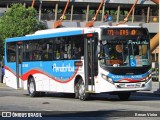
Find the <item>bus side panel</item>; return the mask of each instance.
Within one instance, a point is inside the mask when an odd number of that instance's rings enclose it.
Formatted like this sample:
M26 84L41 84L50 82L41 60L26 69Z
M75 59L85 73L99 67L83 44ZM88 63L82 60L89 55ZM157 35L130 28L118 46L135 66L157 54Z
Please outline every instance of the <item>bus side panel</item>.
M17 89L17 84L16 71L16 63L15 62L9 63L6 62L5 65L5 73L4 80L7 86L9 86L13 88Z
M56 60L58 61L53 61L51 75L52 73L53 78L54 79L50 81L50 90L52 90L54 86L53 86L55 82L56 81L57 81L56 84L56 91L59 92L73 93L74 91L74 81L77 74L79 70L79 67L75 66L75 62L78 60L58 60L60 61Z
M46 78L45 72L46 71L42 70L47 68L47 64L46 66L43 62L35 61L37 62L23 62L22 69L23 69L23 73L22 78L24 82L24 89L27 89L27 81L29 78L29 76L32 76L34 78L36 85L36 90L39 91L49 91L49 78Z
M22 78L24 82L25 85L24 86L25 90L27 87L27 83L26 85L29 75L33 76L34 79L36 84L36 90L39 91L44 91L69 92L73 92L74 90L74 81L75 77L77 74L79 70L79 67L76 67L74 64L76 60L58 60L56 61L42 61L28 62L24 62L22 66L23 68L23 73Z
M81 63L82 61L82 66L80 65L81 66L77 66L77 68L75 70L74 74L72 76L70 81L63 85L63 89L64 91L62 92L70 93L74 93L74 89L75 83L74 85L77 76L81 76L82 79L85 80L84 73L84 60L82 59L80 60L76 61L78 60L72 62L80 62Z

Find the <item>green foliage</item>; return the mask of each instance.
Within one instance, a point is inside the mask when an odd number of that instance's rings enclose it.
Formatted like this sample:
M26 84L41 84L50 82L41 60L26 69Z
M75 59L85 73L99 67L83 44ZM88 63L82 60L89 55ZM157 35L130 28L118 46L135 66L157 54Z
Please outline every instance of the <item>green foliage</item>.
M125 10L124 13L125 16L127 16L129 12Z
M4 46L3 48L4 44L4 43L1 37L0 38L0 52L1 50L0 55L0 62L2 60L3 54L4 48L3 50Z
M110 10L110 15L116 15L116 10Z
M38 30L44 29L46 28L44 24L37 19L37 13L35 9L30 7L28 8L27 8L21 4L13 4L4 14L1 18L0 16L0 46L3 46L4 42L5 39L8 38L14 37L23 36L27 34L31 34ZM2 55L2 51L0 54Z
M91 10L90 9L89 14L95 14L95 10Z

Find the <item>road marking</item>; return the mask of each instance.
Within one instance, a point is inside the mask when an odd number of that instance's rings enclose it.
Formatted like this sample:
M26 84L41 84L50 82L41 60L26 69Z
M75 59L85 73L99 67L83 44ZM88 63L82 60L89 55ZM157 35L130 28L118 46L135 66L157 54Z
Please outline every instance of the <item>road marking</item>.
M52 110L42 110L45 111L54 111Z

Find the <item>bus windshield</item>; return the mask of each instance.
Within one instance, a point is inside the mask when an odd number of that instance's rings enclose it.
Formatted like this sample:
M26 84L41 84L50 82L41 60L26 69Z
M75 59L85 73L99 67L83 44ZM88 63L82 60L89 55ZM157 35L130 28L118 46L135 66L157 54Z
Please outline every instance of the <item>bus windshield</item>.
M100 50L101 56L101 65L103 65L113 67L140 67L150 65L150 60L149 41L148 39L136 38L136 39L133 37L129 39L124 37L122 38L118 38L103 40L101 42L101 52Z

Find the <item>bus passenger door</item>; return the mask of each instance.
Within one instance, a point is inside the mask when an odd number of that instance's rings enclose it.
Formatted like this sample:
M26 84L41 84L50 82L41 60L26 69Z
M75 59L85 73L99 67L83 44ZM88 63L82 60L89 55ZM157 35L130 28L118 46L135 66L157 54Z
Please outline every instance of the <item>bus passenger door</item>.
M96 50L97 47L96 47L98 44L97 39L96 41L94 35L96 34L87 34L86 41L85 39L84 46L84 61L85 79L86 91L90 91L94 92L94 76L97 76L98 60L95 58L97 58L96 56L96 52L97 48Z
M22 52L23 48L22 42L17 42L16 47L16 74L17 84L17 88L19 88L23 87L22 78L21 80L22 72L22 54L23 56Z

